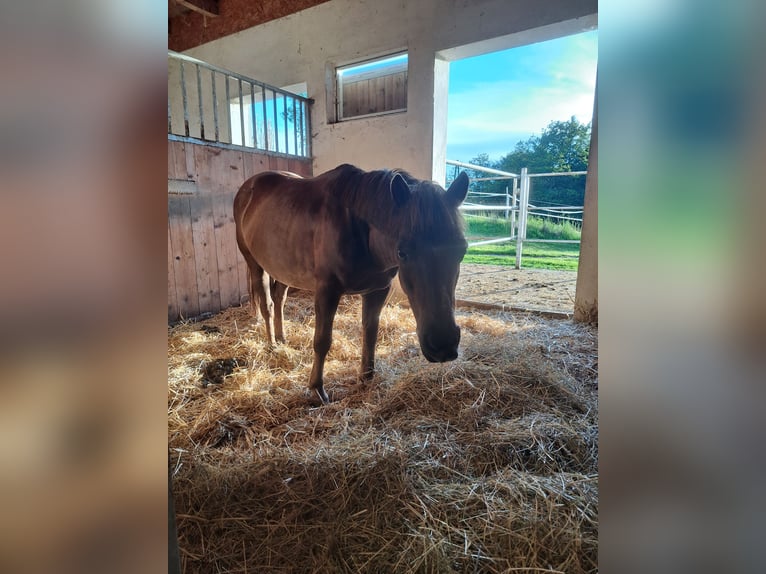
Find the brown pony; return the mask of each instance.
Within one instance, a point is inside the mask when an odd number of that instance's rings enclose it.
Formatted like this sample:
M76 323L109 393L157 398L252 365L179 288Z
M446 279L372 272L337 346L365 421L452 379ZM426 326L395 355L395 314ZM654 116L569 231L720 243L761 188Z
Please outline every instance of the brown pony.
M401 170L363 171L347 163L314 178L306 179L287 172L264 172L247 179L233 200L237 243L249 267L251 300L259 305L270 343L284 342L283 312L288 286L313 291L315 308L314 359L309 385L325 404L330 400L323 387L324 362L331 345L333 320L342 294L362 294L363 345L360 378L367 381L372 377L380 314L398 270L402 287L409 300L417 325L417 333L422 353L431 363L455 360L461 332L454 319L455 290L461 261L467 248L459 206L465 198L470 179L462 172L446 192L436 183L418 180Z

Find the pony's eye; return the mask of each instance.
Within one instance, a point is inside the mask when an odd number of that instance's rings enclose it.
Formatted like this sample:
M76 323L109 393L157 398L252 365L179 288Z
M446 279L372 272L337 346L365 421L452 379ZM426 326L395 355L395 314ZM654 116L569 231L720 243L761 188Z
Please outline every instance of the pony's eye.
M405 261L407 258L407 254L404 250L400 249L398 249L397 254L398 258L402 261Z

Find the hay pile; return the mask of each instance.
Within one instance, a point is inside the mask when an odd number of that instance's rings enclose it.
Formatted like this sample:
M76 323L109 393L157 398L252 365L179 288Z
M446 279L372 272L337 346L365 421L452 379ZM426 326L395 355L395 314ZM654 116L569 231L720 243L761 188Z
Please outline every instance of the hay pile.
M343 298L335 323L334 340L325 370L326 387L334 403L321 407L306 387L312 360L313 312L310 298L291 296L286 307L288 343L268 352L264 342L262 321L254 322L247 307L230 309L202 323L184 323L169 329L169 452L184 572L316 573L596 572L598 518L596 332L590 328L528 316L459 311L457 319L462 329L461 357L453 363L430 365L419 353L411 310L388 305L382 313L375 382L363 385L355 382L360 358L361 306L358 298Z

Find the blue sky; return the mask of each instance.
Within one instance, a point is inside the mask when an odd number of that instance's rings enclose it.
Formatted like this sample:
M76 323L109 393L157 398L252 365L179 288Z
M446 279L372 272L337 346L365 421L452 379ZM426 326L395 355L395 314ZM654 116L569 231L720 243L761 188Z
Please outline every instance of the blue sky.
M591 121L595 86L597 51L597 30L558 39L451 62L449 87L447 153L448 159L467 161L485 151L493 161L513 150L517 142L541 133L550 122L556 120L567 120L572 116L585 123Z

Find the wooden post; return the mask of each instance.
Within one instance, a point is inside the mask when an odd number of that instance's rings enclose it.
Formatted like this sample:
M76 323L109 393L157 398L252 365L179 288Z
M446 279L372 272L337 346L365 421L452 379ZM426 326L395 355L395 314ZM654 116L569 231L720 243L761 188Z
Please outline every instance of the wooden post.
M597 180L598 176L598 133L597 110L598 77L597 78L595 95L588 169L586 180L583 217L579 260L575 298L574 320L578 322L597 323L598 319L598 220L598 210L597 206L598 194Z

